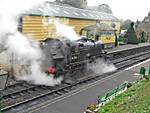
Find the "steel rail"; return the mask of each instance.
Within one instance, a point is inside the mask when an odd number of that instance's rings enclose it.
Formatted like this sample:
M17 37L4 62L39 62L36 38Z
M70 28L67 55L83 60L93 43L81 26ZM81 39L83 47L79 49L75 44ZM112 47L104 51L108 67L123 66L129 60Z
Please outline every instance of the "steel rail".
M82 79L81 79L78 81L74 83L70 84L66 84L62 87L59 87L54 90L53 88L52 91L50 87L48 87L45 89L42 88L38 86L37 89L39 88L39 92L37 91L33 92L35 91L31 89L27 90L27 92L30 92L29 90L31 90L31 91L33 95L29 96L29 98L22 99L22 101L19 101L19 102L14 99L15 103L5 106L2 106L4 107L0 110L4 111L9 109L20 105L23 104L27 103L31 101L39 99L46 96L54 94L58 94L58 96L64 94L60 92L62 92L66 93L71 91L73 87L77 88L78 85L87 84L88 84L88 82L93 80L95 81L108 76L111 74L115 73L123 69L124 68L132 65L145 60L150 58L150 51L148 52L144 52L137 55L133 55L132 57L126 58L122 62L121 64L119 64L120 62L118 62L114 65L118 65L118 70L115 72L107 73L100 75L99 73L94 75L95 76L91 75L86 78ZM40 90L46 91L44 93L43 91L42 95ZM18 95L22 98L23 98L19 93ZM124 61L126 63L123 63ZM17 94L16 92L15 96ZM27 94L29 93L25 93ZM37 96L34 96L35 95Z

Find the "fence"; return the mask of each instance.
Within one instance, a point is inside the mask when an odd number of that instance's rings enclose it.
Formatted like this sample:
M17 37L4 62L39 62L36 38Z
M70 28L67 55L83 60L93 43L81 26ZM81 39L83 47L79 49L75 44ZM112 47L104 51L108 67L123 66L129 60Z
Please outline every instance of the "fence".
M139 75L143 77L143 76L148 75L150 75L150 66L148 70L144 67L141 67L139 73Z
M98 104L104 104L109 101L114 97L127 89L127 86L128 84L129 83L125 82L124 83L113 89L104 95L100 97L99 95L98 98Z

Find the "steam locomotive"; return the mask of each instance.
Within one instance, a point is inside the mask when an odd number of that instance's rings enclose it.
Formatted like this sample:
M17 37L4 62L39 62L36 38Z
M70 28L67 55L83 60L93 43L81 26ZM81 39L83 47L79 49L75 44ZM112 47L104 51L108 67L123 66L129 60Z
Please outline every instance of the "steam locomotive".
M82 37L81 39L75 41L63 40L49 38L45 40L45 41L41 43L41 47L45 55L45 60L43 60L44 68L46 73L48 74L52 74L55 76L53 77L58 77L67 73L69 73L71 74L78 70L82 70L82 71L87 69L87 64L95 61L97 57L103 57L107 54L102 51L103 46L102 44L94 41L95 40L84 38L86 37Z

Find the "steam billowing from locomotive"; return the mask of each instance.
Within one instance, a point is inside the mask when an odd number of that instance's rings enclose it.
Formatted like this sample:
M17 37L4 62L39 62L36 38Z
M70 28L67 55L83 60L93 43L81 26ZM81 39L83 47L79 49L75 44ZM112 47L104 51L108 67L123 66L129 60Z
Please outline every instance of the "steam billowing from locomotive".
M5 55L5 57L1 56L1 63L4 63L6 67L7 65L8 70L13 70L13 72L15 76L18 80L25 80L35 84L40 84L49 85L53 86L53 85L61 83L62 78L55 79L51 76L47 76L42 70L40 65L41 65L43 58L42 50L40 48L38 42L34 42L30 40L26 37L21 34L17 31L17 18L21 13L30 8L35 6L40 3L44 1L42 0L32 0L28 1L24 0L1 0L0 3L0 34L1 34L0 38L1 44L0 42L1 48L1 55Z
M5 0L0 0L0 34L1 34L0 38L1 44L0 42L1 47L0 51L2 52L0 55L1 60L0 63L5 64L8 68L14 75L16 79L20 80L24 80L31 83L36 84L52 86L58 84L60 84L63 78L66 73L72 74L77 70L87 70L93 66L87 65L93 62L97 62L96 58L103 57L102 49L102 45L93 41L94 40L88 40L85 38L80 39L72 28L65 25L59 24L61 23L56 22L56 29L58 34L66 40L53 39L49 38L41 43L31 40L23 35L17 31L17 16L23 11L29 8L34 6L37 0L30 0L30 3L28 4L29 1L23 0L11 0L13 1ZM100 63L94 63L95 67L101 68ZM92 68L94 72L96 68ZM15 3L18 4L11 5Z

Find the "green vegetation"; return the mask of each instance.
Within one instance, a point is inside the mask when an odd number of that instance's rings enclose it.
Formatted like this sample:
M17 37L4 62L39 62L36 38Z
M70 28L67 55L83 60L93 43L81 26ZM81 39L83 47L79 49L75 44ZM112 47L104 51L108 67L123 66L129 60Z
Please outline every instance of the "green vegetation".
M101 107L99 112L97 113L150 113L150 83L149 79L145 79L145 80L140 81L135 84L126 91L126 92L119 95L115 98L109 103L104 106Z

